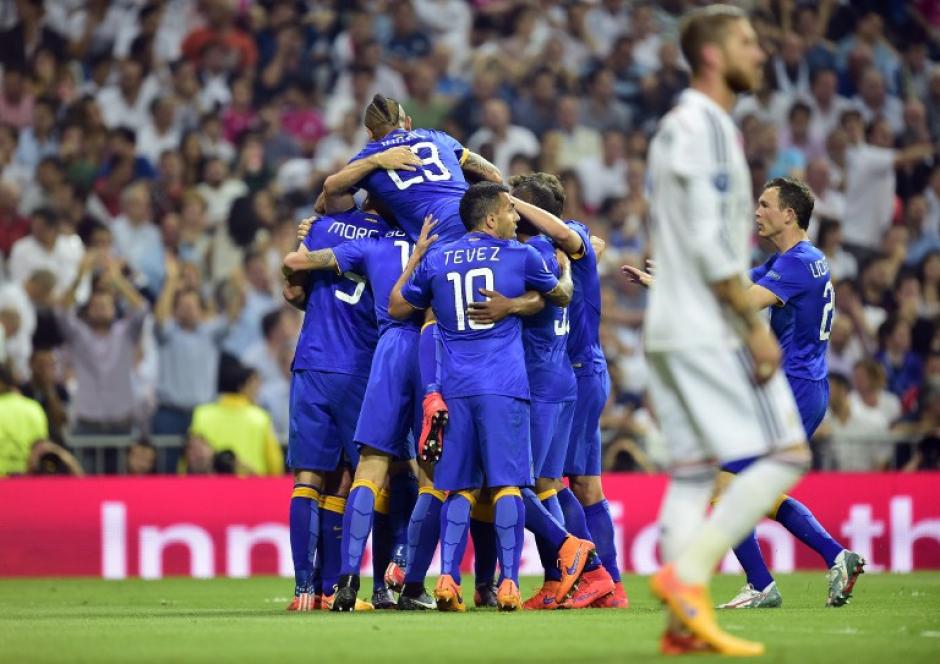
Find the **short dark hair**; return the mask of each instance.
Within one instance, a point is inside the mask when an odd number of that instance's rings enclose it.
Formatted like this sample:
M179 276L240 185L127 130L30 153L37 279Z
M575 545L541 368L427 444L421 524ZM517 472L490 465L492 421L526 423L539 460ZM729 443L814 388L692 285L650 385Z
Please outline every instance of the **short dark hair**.
M546 205L538 205L539 207L560 217L562 216L565 199L565 192L564 187L559 179L556 175L545 172L536 172L523 175L510 177L509 185L515 189L523 181L536 183L547 189L552 195L552 201L545 201Z
M218 380L218 389L219 393L224 393L235 394L239 393L255 373L254 369L245 366L235 357L227 354L223 354L219 361Z
M683 55L690 66L693 72L698 72L702 64L701 52L704 45L709 43L716 44L723 38L728 27L732 22L747 18L747 14L740 8L725 4L717 4L694 10L688 13L683 20L680 27L680 45Z
M51 208L43 207L33 211L31 217L42 221L48 226L53 226L58 225L59 217L56 211Z
M805 182L789 176L770 179L764 186L764 191L773 188L778 188L778 205L780 210L792 209L796 215L798 224L801 229L807 230L814 207L814 196Z
M281 319L282 315L282 311L280 309L276 309L264 315L261 321L261 327L263 336L266 340L274 329L275 330Z
M554 210L557 206L555 198L551 190L536 179L528 175L512 176L509 181L512 191L512 195L524 201L542 209L551 212L555 214Z
M828 375L828 378L830 385L837 384L847 390L850 388L850 381L848 377L841 373L833 372Z
M469 187L461 199L459 209L460 218L468 231L474 230L480 226L487 214L492 212L498 201L500 193L509 193L509 188L502 184L491 182L480 182Z

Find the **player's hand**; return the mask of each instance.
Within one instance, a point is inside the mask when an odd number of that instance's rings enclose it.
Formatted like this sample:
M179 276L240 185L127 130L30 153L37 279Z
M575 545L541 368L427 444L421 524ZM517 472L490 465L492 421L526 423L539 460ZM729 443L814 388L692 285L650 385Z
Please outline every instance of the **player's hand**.
M636 267L629 265L622 265L621 271L631 283L636 283L648 288L652 285L653 281L652 275Z
M485 325L492 325L514 313L513 303L511 299L504 296L498 292L480 288L477 292L490 299L480 302L470 302L467 309L467 317L473 322Z
M311 216L302 220L298 226L296 232L296 239L302 243L309 233L316 218Z
M290 284L286 284L282 291L282 295L285 301L295 306L296 306L303 302L306 296L304 287L302 285Z
M422 256L428 249L439 237L437 234L431 235L431 232L438 222L433 216L429 214L425 218L417 241L415 245L414 253Z
M768 326L762 324L753 328L747 336L745 342L752 358L755 381L759 384L763 384L770 380L780 365L781 357L781 351L778 343Z
M374 155L374 161L377 166L383 169L394 170L414 171L422 163L420 158L408 147L401 146L395 147Z

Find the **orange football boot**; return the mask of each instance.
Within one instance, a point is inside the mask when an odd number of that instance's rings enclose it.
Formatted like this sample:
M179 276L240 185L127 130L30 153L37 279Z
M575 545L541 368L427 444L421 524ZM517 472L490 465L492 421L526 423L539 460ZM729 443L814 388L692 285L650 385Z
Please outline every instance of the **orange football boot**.
M434 596L437 601L437 607L439 611L450 612L465 612L466 608L461 593L460 585L456 583L451 575L444 574L439 578L434 591Z
M544 582L542 587L532 596L523 603L524 610L553 610L559 607L555 598L559 582L550 580Z
M425 395L423 402L423 421L421 434L418 441L417 452L419 459L429 462L435 462L441 457L443 446L443 430L447 423L449 415L447 407L440 392L435 391Z
M654 594L666 604L672 616L679 620L692 634L720 654L735 656L758 656L764 654L764 644L739 639L724 631L718 626L715 616L714 603L706 586L687 584L680 580L673 564L668 564L651 577L650 586Z
M562 604L578 582L590 557L594 556L595 545L591 542L569 535L564 541L558 552L557 564L562 576L555 596L556 603Z
M384 575L384 580L387 587L393 591L400 593L402 591L405 581L405 571L393 561L388 565Z
M629 608L629 600L624 588L622 582L616 582L615 587L613 592L598 599L590 605L592 608L615 609L624 609Z
M521 610L523 606L521 595L516 583L510 579L504 579L501 583L497 592L497 606L499 611L512 611Z
M331 611L332 609L335 593L332 595L322 595L318 607L320 610ZM376 609L370 602L357 598L354 609L355 612L366 611L372 611Z
M314 593L301 593L294 596L293 599L286 609L287 611L296 612L303 612L317 610L319 607L319 595L314 595Z
M576 609L585 608L604 597L613 593L615 585L610 575L602 565L594 569L583 573L576 589L560 608L569 608Z
M687 632L684 633L676 631L668 630L663 633L660 642L660 652L665 655L678 655L702 653L711 653L715 652L707 643Z

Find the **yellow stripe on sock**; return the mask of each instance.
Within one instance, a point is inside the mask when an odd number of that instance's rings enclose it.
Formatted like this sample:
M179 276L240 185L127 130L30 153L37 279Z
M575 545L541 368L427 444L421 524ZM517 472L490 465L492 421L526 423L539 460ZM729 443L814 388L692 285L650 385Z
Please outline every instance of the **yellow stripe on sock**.
M335 513L342 514L345 512L346 499L338 496L325 496L321 503L322 508Z
M374 496L378 496L380 490L376 484L372 481L363 479L359 479L354 481L351 487L351 491L357 487L366 487L372 492Z
M504 497L511 496L521 497L521 492L519 488L515 487L505 487L496 493L493 499L494 504L499 500Z
M321 497L319 491L311 487L298 486L293 488L291 498L308 498L319 502Z
M552 497L557 495L557 490L553 488L537 494L537 498L541 501L544 501Z
M378 491L375 501L375 512L385 515L389 514L390 510L390 494L387 490L383 489Z
M777 512L784 502L790 498L787 494L782 494L776 501L771 509L768 513L768 517L772 519L776 519Z
M477 503L477 500L471 491L460 491L456 494L463 497L471 504L471 511Z
M436 489L432 487L421 487L418 492L420 496L420 494L429 494L433 496L443 503L446 499L447 495L446 491Z

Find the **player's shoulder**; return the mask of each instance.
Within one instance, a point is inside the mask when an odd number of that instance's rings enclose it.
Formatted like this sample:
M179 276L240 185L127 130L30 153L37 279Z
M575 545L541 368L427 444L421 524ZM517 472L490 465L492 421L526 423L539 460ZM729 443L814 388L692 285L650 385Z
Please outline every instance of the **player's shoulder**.
M527 240L526 244L534 248L541 253L554 253L555 247L550 238L544 235L536 235Z
M683 149L705 148L708 144L700 138L716 134L722 135L734 132L734 125L729 114L700 92L691 89L684 92L675 106L666 114L660 122L657 138L662 142L675 142L682 145Z
M776 264L780 266L790 266L790 267L814 265L826 260L825 254L817 247L807 240L798 244L789 251L779 256Z

